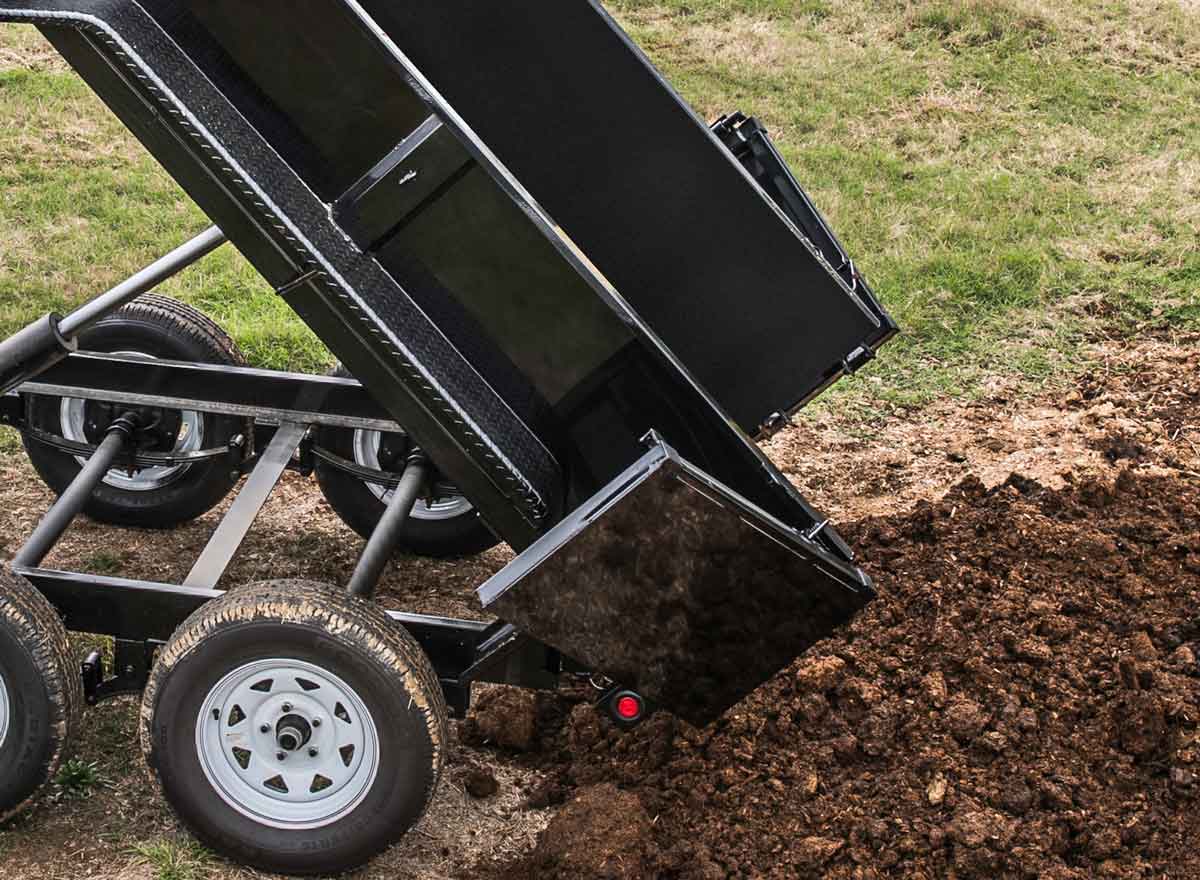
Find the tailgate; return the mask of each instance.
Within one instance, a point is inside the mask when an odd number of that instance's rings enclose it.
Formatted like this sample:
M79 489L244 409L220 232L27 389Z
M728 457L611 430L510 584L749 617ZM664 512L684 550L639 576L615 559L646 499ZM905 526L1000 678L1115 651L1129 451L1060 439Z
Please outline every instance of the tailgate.
M642 458L480 588L479 597L488 610L578 662L642 693L647 699L697 725L709 723L842 624L875 596L864 573L759 509L682 458L667 445L657 441Z

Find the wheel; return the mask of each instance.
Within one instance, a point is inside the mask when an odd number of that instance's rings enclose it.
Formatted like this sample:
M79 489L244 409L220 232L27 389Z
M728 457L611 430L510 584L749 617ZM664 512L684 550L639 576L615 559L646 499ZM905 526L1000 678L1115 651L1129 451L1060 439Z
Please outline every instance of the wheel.
M236 590L203 606L182 625L161 652L143 696L141 745L166 797L183 823L205 844L231 858L266 871L295 874L337 873L358 866L399 839L421 817L438 783L447 740L446 711L441 687L429 660L411 636L374 605L324 585L298 581L276 581Z
M495 546L499 541L487 528L468 499L451 483L435 473L433 499L419 499L400 534L400 549L419 555L438 558L472 556ZM365 482L318 459L316 470L318 482L327 501L342 520L362 537L369 538L391 499L393 490L380 485ZM316 435L316 445L364 467L387 471L401 471L410 449L409 439L404 434L386 434L376 431L321 427ZM335 375L349 376L342 368Z
M0 823L26 808L54 775L69 752L83 706L82 685L62 621L47 600L26 580L0 567Z
M111 470L84 511L95 520L111 524L165 528L197 518L221 501L236 482L227 459L215 459L198 464ZM246 365L235 344L216 324L188 305L149 293L80 334L81 350L235 366ZM248 434L252 427L243 419L213 414L145 408L139 411L152 427L140 436L149 437L148 451L191 451L224 446L238 434ZM96 401L36 395L26 395L26 418L31 427L72 441L97 443L118 407ZM60 494L79 472L84 460L52 448L26 433L23 444L36 471L53 491Z

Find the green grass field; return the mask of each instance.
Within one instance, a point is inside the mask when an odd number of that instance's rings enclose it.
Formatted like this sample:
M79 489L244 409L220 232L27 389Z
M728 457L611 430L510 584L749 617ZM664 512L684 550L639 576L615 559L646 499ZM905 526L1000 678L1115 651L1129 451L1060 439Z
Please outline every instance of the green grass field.
M936 395L971 395L989 375L1045 386L1087 357L1089 339L1187 331L1200 327L1200 9L1194 0L664 0L613 0L612 10L705 118L737 107L764 118L800 178L905 330L863 381L844 383L825 403L869 416L883 407L918 405ZM0 332L8 333L49 307L60 310L110 284L205 226L204 218L31 30L5 26L0 34ZM317 370L328 361L323 348L232 250L227 248L163 289L204 309L232 332L257 365Z

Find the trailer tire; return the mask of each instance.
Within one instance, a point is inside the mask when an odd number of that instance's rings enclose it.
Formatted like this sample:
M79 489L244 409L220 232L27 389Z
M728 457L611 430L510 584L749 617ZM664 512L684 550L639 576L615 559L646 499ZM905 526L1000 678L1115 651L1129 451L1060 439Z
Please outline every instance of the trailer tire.
M420 499L401 531L398 546L400 550L427 557L446 558L474 556L495 546L499 541L486 526L471 503L449 484L445 484L444 497L431 504ZM318 459L315 472L324 497L343 522L365 539L369 539L387 507L388 495L385 491ZM390 438L375 432L321 426L316 433L316 445L362 466L379 467L380 445ZM351 374L339 367L333 374L346 377Z
M143 696L141 742L148 763L176 814L201 842L230 858L265 871L292 874L333 874L356 868L398 840L421 818L439 782L447 739L447 715L441 686L428 658L410 634L374 605L326 585L302 581L275 581L244 587L204 605L180 626L160 654Z
M161 468L145 468L132 475L114 469L99 486L83 512L100 523L151 528L169 528L203 515L226 496L237 480L228 460L220 458L199 463ZM214 322L190 306L161 295L146 294L80 334L81 350L100 352L130 352L157 358L234 366L247 364L233 340ZM44 395L25 395L27 424L43 432L77 441L86 439L85 402ZM190 429L180 433L176 447L212 448L224 446L238 434L251 436L252 423L239 417L176 411L170 414ZM22 442L37 473L56 494L62 494L83 465L75 456L54 448L25 433Z
M69 754L83 706L82 682L63 623L50 603L25 579L0 566L0 823L27 808L55 775L64 758Z

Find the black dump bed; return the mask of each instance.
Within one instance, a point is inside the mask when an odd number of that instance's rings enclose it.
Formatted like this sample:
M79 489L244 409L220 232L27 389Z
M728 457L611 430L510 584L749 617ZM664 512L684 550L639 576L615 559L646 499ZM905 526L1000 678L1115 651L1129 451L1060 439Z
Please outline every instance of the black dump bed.
M537 2L485 4L463 0L416 4L363 0L362 7L513 173L732 418L752 436L776 413L787 413L895 330L867 291L840 290L832 251L818 260L775 205L710 132L596 2Z
M669 470L645 465L646 442L693 482L702 474L724 514L688 516L696 529L712 533L745 525L803 561L803 572L772 563L785 588L748 603L725 669L743 659L749 674L707 700L672 701L671 690L697 668L687 656L646 691L696 720L711 716L870 598L869 583L840 539L748 438L869 356L895 329L765 139L739 117L711 132L682 102L596 2L531 0L516 3L245 0L0 0L0 20L37 23L62 53L341 360L473 502L492 529L525 555L517 568L531 572L581 534L632 484L646 509L674 509L651 500ZM601 563L611 584L625 562L646 591L646 565L659 554L693 554L662 569L691 598L652 612L684 618L693 650L714 628L696 609L733 606L703 591L734 589L702 574L719 563L700 552L711 540L686 540L670 546L622 526L622 552L579 557L579 570ZM534 635L637 686L637 656L661 667L630 636L616 654L588 650L544 603L512 601L523 588L514 576L484 596ZM620 632L620 601L574 615L591 632ZM821 623L781 633L765 616L806 615ZM749 633L771 638L778 650L755 652Z

